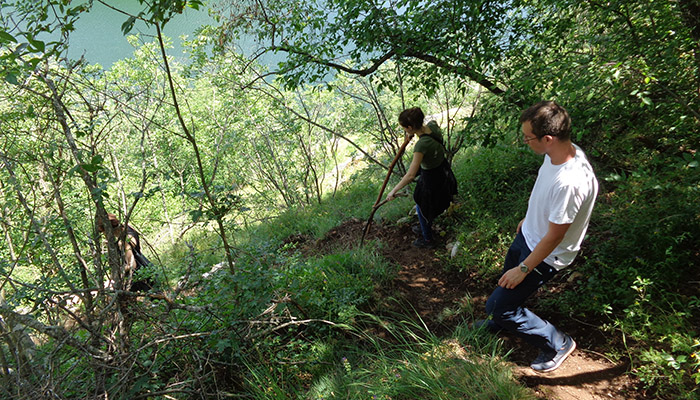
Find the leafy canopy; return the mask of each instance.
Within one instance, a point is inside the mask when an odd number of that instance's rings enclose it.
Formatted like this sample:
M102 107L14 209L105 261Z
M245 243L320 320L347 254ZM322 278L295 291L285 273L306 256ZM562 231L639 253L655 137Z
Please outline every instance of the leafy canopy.
M476 81L495 94L502 94L505 88L504 83L499 81L496 61L502 58L516 42L528 34L525 15L518 1L468 0L450 0L428 1L406 0L378 2L369 0L313 2L290 0L268 0L248 3L231 2L219 11L221 15L233 15L222 22L222 37L226 39L236 38L243 34L253 34L266 51L281 52L287 56L278 67L286 84L291 87L324 79L330 68L364 76L374 73L380 65L391 59L400 61L406 73L420 78L425 88L434 89L442 73L454 74Z

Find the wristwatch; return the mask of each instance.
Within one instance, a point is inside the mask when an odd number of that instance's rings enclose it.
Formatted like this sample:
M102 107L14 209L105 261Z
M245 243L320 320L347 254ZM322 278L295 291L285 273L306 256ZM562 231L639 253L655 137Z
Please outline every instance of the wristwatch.
M519 265L520 271L526 274L528 274L530 271L528 266L523 263L525 262L521 262Z

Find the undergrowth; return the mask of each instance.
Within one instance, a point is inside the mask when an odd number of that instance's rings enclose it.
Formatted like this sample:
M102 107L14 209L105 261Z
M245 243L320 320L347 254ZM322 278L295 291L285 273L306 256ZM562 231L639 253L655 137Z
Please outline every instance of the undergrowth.
M450 264L461 270L474 270L484 277L494 277L501 269L504 256L514 236L519 221L524 217L527 206L527 201L541 159L524 149L513 146L498 146L493 148L472 148L456 159L453 168L458 181L460 194L456 210L459 222L453 229L462 250Z
M516 381L504 361L504 353L499 341L485 331L469 329L465 324L457 328L450 338L439 338L422 324L401 319L380 318L367 314L358 314L352 327L347 328L346 335L353 342L335 348L333 356L324 372L316 376L309 383L308 390L284 385L287 381L272 373L269 363L257 364L249 363L248 387L256 399L285 399L290 397L313 399L453 399L458 398L481 399L534 399L534 395Z
M397 269L381 257L374 241L362 248L309 257L284 240L297 234L317 239L349 218L367 218L381 185L379 177L366 170L322 204L284 212L274 221L262 224L237 238L235 273L214 273L209 280L200 282L187 302L191 304L211 304L217 318L189 317L182 324L192 324L192 330L215 332L204 342L230 379L241 383L227 390L243 391L253 398L353 398L430 399L473 398L529 398L530 392L514 381L502 361L504 354L495 338L459 326L450 337L438 337L422 326L407 322L404 315L389 321L364 314L376 301L374 289L392 279ZM597 170L601 190L581 256L574 267L583 277L569 283L550 305L560 313L584 319L609 335L611 347L607 351L611 358L630 358L632 372L648 390L661 398L697 398L700 369L697 323L700 319L699 276L697 271L700 219L695 202L698 192L697 159L690 157L624 174ZM525 211L541 158L515 145L468 149L452 162L461 189L458 202L449 216L449 234L461 243L458 255L447 262L448 267L476 272L485 279L495 279L502 266L503 258ZM196 275L201 276L223 258L215 235L194 240ZM389 203L376 216L390 221L399 219L412 202L408 197ZM183 251L172 259L192 257Z
M399 399L427 398L522 399L531 396L530 391L514 380L504 361L505 355L496 337L461 326L448 338L439 338L422 325L406 321L411 311L392 320L377 318L362 311L373 308L377 287L384 286L395 276L397 267L382 258L377 250L381 243L371 241L363 247L310 257L301 253L293 241L284 244L286 238L300 234L318 238L331 228L350 218L366 218L379 190L375 178L350 186L322 204L284 213L275 222L252 229L236 255L235 274L229 274L225 267L211 273L211 262L200 262L196 275L211 274L197 285L196 295L188 299L193 304L209 303L218 316L197 329L217 332L207 339L207 348L213 349L222 365L238 366L222 368L234 380L242 382L240 387L227 390L242 391L258 399L285 398L386 398ZM380 217L390 220L400 218L411 198L395 201L383 208Z

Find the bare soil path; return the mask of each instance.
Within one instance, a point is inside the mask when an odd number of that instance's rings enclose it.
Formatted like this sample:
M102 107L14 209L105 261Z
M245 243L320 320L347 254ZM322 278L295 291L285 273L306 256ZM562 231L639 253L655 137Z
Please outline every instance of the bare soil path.
M366 240L381 240L383 255L399 265L401 269L390 287L379 289L388 296L397 297L414 309L428 327L438 335L447 334L460 322L450 316L449 310L458 308L468 302L472 304L475 318L484 318L484 303L497 283L487 282L465 273L446 270L443 266L447 251L443 246L433 250L418 249L410 246L416 236L411 230L409 225L380 225L374 224ZM642 390L637 389L640 385L627 373L628 365L624 363L615 364L603 356L609 344L602 332L581 321L573 321L569 318L544 310L537 310L537 299L562 289L568 282L552 282L531 300L531 306L546 318L570 334L577 342L577 348L562 366L555 371L545 374L537 373L529 368L529 362L536 357L536 351L515 337L503 336L506 348L513 348L510 358L517 378L536 393L538 398L552 400L647 399ZM300 240L302 247L311 252L324 253L333 249L354 247L358 245L364 226L364 221L353 219L329 231L325 237L313 243ZM397 307L385 303L385 307Z

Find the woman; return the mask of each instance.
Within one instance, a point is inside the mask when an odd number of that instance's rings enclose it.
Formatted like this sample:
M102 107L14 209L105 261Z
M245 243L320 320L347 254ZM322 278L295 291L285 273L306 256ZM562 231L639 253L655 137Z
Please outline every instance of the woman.
M398 121L410 139L415 134L419 138L414 148L413 159L408 170L402 179L388 194L386 200L390 201L394 199L397 192L413 181L416 175L420 174L413 196L416 206L416 210L419 218L421 237L414 241L413 245L420 248L435 248L431 226L434 219L447 209L452 201L453 195L457 194L457 182L446 158L441 130L434 120L424 124L425 115L419 107L407 109L400 113Z

